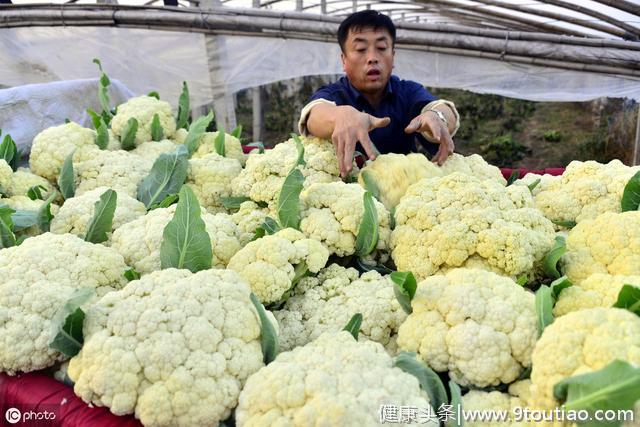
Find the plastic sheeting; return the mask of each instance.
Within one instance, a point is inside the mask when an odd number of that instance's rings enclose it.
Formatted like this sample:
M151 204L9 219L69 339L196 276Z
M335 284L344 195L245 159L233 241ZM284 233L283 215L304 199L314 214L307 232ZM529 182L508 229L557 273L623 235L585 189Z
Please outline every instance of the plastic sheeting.
M92 127L91 120L85 109L90 108L97 112L102 110L98 97L98 78L26 85L8 89L0 90L0 126L4 134L10 134L21 152L29 152L33 138L42 130L49 127L62 124L65 118L87 127ZM111 80L110 95L112 105L116 105L126 100L134 94L118 80Z

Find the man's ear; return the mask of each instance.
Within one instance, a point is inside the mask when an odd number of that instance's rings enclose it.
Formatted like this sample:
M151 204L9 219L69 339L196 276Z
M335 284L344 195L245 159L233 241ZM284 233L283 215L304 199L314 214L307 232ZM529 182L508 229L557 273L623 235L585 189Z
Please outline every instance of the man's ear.
M346 72L346 57L344 53L345 52L341 52L341 60L343 68L343 71Z

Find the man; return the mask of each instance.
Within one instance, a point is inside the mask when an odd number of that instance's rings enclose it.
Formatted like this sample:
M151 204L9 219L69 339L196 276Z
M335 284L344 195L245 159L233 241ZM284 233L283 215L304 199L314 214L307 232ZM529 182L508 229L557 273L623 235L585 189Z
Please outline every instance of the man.
M453 136L459 127L459 116L452 102L437 99L418 83L401 79L391 75L394 60L396 31L394 25L389 17L373 10L367 10L352 14L343 21L338 30L338 41L342 50L341 57L345 76L335 83L320 88L311 98L311 102L302 109L299 125L301 134L331 139L335 147L341 174L344 178L351 171L353 154L359 142L370 160L376 159L376 149L381 153L408 153L415 150L415 138L434 156L432 160L441 165L454 150Z

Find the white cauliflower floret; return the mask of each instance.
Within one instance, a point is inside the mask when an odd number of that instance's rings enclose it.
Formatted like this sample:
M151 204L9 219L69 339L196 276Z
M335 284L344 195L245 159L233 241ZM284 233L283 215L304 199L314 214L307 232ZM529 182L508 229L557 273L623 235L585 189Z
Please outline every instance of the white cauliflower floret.
M81 126L75 123L71 122L66 124L48 128L39 133L34 139L29 158L30 168L32 172L53 182L57 180L61 168L67 156L82 146L91 146L98 149L95 143L96 133L92 130Z
M217 154L215 147L215 142L219 134L218 130L213 132L205 132L200 138L198 142L198 147L191 157L194 159L201 158L213 153ZM225 158L237 160L243 167L246 161L246 158L244 154L240 140L232 135L225 133ZM183 144L186 139L188 132L184 130L176 134L176 140Z
M264 426L357 426L367 427L380 425L380 405L411 406L435 413L429 402L428 395L420 389L417 379L394 366L393 361L380 344L372 342L358 342L346 331L335 333L326 333L307 345L279 355L274 361L250 377L240 395L236 416L237 427ZM425 425L436 427L438 423L436 418Z
M599 370L615 360L620 359L634 365L640 365L640 318L630 311L616 308L593 308L572 312L555 319L553 323L546 327L536 345L532 355L531 396L533 406L542 409L554 409L559 403L554 398L553 389L554 385L566 378Z
M221 200L222 197L230 197L232 190L231 181L241 173L242 166L236 159L226 158L214 153L198 158L189 159L186 183L193 190L201 205L207 209L209 213L226 212Z
M605 274L595 274L590 276L579 284L562 290L560 296L553 309L553 313L556 317L564 315L570 312L588 308L601 307L612 307L617 300L619 292L625 284L634 285L640 288L640 276L611 275Z
M104 187L98 187L79 196L67 199L51 223L51 232L58 234L70 233L83 238L87 231L88 226L95 213L95 205L100 199L101 195L110 188ZM147 211L144 204L124 193L120 191L116 191L117 195L117 201L111 231L112 231L127 223L145 215ZM111 237L111 232L109 232L107 237Z
M159 100L154 97L146 96L138 96L130 99L124 103L117 106L117 113L113 118L111 122L111 127L114 135L122 139L124 130L130 118L135 118L138 122L138 127L135 139L135 144L138 145L152 140L151 133L151 127L154 115L157 114L162 128L164 137L171 138L174 134L176 130L176 123L172 111L171 106L168 102Z
M161 269L160 250L163 238L164 228L173 218L177 206L175 204L167 208L154 209L145 215L123 225L115 230L111 239L111 246L123 255L128 264L134 267L139 273L144 274ZM212 263L212 268L225 268L230 259L241 247L239 240L240 233L235 225L228 215L222 213L214 215L202 212L201 217L205 223L206 230L210 238L213 252Z
M149 163L153 164L161 154L167 153L175 151L179 144L169 139L164 139L160 141L151 141L143 142L134 149L129 152L139 156Z
M85 323L85 341L81 352L70 361L67 374L75 383L74 392L86 402L108 407L117 415L134 413L145 426L215 426L230 415L247 378L263 366L263 357L260 342L261 327L257 313L250 299L250 289L234 272L226 270L206 270L192 275L188 270L169 269L153 273L131 282L122 290L105 295L88 313Z
M388 276L382 276L376 271L367 272L358 280L358 271L352 268L347 269L336 264L333 264L321 271L317 277L303 278L295 289L294 294L286 303L283 309L274 313L281 329L279 338L280 350L285 351L307 344L325 332L341 330L355 313L360 312L363 316L359 340L368 339L381 343L391 354L395 353L395 336L400 325L406 318L406 314L400 306L394 294L394 286Z
M243 246L250 242L254 235L256 228L260 226L270 214L269 209L267 208L261 208L255 203L251 201L248 201L241 203L240 208L237 212L231 215L232 219L237 226L241 234L240 241Z
M270 210L275 212L275 206L283 184L286 177L296 162L298 157L297 146L292 138L287 141L276 145L272 150L268 150L263 154L254 153L250 154L245 167L239 176L232 181L233 196L246 196L257 202L264 202L268 203ZM301 137L305 150L304 157L306 165L299 167L304 177L304 189L315 183L324 183L341 181L334 149L330 141L308 137Z
M509 278L482 270L455 269L444 275L432 276L419 283L412 304L413 311L400 327L397 341L399 349L417 352L420 358L438 372L448 371L454 380L464 386L486 387L514 381L531 362L531 356L538 334L534 296Z
M630 211L622 213L605 213L591 220L583 220L569 232L566 241L566 252L560 261L563 271L572 283L579 284L588 277L597 273L616 275L640 275L640 211Z
M52 321L57 311L62 308L72 294L80 288L94 288L97 297L127 284L123 274L126 268L123 257L111 248L86 242L70 234L60 235L47 233L39 236L26 239L21 245L0 250L0 371L12 374L42 369L64 359L63 355L49 346L56 333Z
M40 186L44 187L46 189L42 191L42 195L45 200L50 196L58 191L56 189L47 179L33 173L27 168L20 168L15 172L13 173L12 180L9 190L9 194L12 196L27 196L28 191L33 187ZM0 169L2 168L0 160ZM0 188L2 185L0 182Z
M465 267L471 261L476 268L480 261L489 269L501 272L505 275L514 276L530 272L553 246L555 236L553 224L536 209L518 206L530 206L525 193L509 190L493 180L480 181L472 176L456 172L441 178L425 179L410 187L395 211L396 226L391 236L392 256L399 271L411 271L420 280L440 271L455 267Z
M465 419L465 426L472 427L485 427L520 426L524 427L528 423L515 421L518 411L522 414L523 410L527 405L526 396L522 396L518 393L522 391L526 394L530 385L530 380L524 380L512 384L509 388L509 393L502 393L498 391L491 391L471 390L462 397L462 408L468 414L482 414L486 417L492 414L497 415L489 421L478 421ZM505 414L505 419L497 419L501 414Z
M440 168L445 176L454 173L462 173L466 175L472 176L482 181L487 180L506 186L506 181L498 167L488 164L479 154L473 154L469 156L463 156L454 152L445 162Z
M300 232L291 228L286 228L272 235L269 235L249 243L232 257L228 264L228 268L237 271L250 285L252 290L263 304L269 304L279 301L283 294L292 287L292 281L295 276L295 266L304 262L310 272L316 273L325 266L330 254L327 250L319 241L308 239Z
M516 184L528 185L536 179L541 178L541 182L534 190L535 206L542 211L547 218L554 221L574 221L579 223L585 220L592 219L603 213L609 212L616 213L621 211L621 201L624 188L631 177L640 170L640 167L629 167L616 159L606 164L602 164L595 161L572 161L561 176L553 177L547 175L541 176L527 176L522 180L516 181Z
M355 245L358 232L364 212L364 203L363 198L365 190L357 184L346 184L342 182L313 184L301 193L300 198L302 205L300 229L308 237L322 242L331 252L341 257L354 254L356 249ZM374 199L374 203L377 213L379 226L378 230L379 236L376 249L384 251L388 249L391 231L389 213L383 204Z
M105 186L125 193L136 199L139 184L150 172L153 163L141 157L122 150L114 151L99 150L92 151L92 155L86 151L81 151L77 154L82 158L76 163L74 158L74 168L77 180L76 195L80 195L96 188Z
M12 194L11 191L13 183L12 184L13 178L13 170L9 165L4 159L0 159L0 195L3 194L9 196Z

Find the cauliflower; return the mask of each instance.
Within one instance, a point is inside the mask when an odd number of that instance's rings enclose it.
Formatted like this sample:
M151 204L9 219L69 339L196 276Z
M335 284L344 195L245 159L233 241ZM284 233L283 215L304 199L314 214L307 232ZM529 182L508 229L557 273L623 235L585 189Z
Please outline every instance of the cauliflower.
M530 380L524 380L512 384L509 388L508 393L502 393L498 391L491 391L471 390L462 397L462 407L467 414L483 414L486 418L490 414L495 414L495 417L489 422L484 422L465 419L465 426L476 427L527 426L527 422L518 422L514 421L517 408L523 408L527 406L527 400L518 394L522 391L527 395L530 384ZM498 419L498 417L505 413L506 419Z
M250 242L254 235L256 228L260 226L270 214L269 209L267 208L261 208L255 203L251 201L241 203L239 211L230 216L237 226L241 234L240 241L243 246Z
M218 130L213 132L206 132L200 137L197 150L193 153L192 158L196 159L201 158L213 153L217 154L215 147L215 141L219 134ZM246 161L240 140L229 134L225 133L225 158L237 160L243 167ZM184 131L177 134L176 139L183 144L189 132Z
M301 232L291 228L286 228L272 235L269 235L249 243L232 257L227 267L239 273L250 285L252 290L263 304L269 304L279 301L283 294L292 287L292 281L295 276L295 266L304 262L309 272L316 273L325 266L329 256L329 252L320 242L306 238Z
M514 381L531 362L531 354L538 335L534 295L523 288L510 279L484 270L455 269L444 275L432 276L419 283L412 304L413 311L400 327L397 342L400 350L413 351L436 371L448 371L454 380L464 386L486 387Z
M85 342L82 351L69 362L68 375L75 383L74 392L86 402L108 407L116 415L134 413L145 426L217 426L220 421L226 419L237 404L239 394L247 378L264 365L260 341L261 328L258 316L250 298L250 289L234 272L226 270L206 270L192 275L188 270L167 269L150 274L128 284L124 289L106 295L88 311L85 323Z
M10 196L13 183L13 170L9 165L4 159L0 159L0 195L3 194Z
M51 223L51 232L58 234L70 233L83 238L86 233L89 223L93 217L96 203L104 192L110 189L106 187L99 187L81 195L66 200ZM145 215L147 211L145 205L121 191L116 191L117 195L117 203L112 225L112 231L121 226L140 217ZM108 233L109 238L112 233Z
M605 213L592 220L583 220L569 232L566 241L566 247L567 251L560 261L563 271L572 283L579 284L588 277L596 273L601 273L615 275L640 275L640 211L631 211L622 213Z
M152 167L153 163L129 152L121 150L117 151L95 150L81 150L78 154L78 162L74 159L74 169L77 179L76 195L80 195L96 188L105 186L122 192L134 198L137 198L137 190L140 183L149 173Z
M127 283L123 275L126 268L123 257L111 248L86 242L70 234L60 235L48 233L25 240L20 246L0 250L0 371L13 375L19 371L25 372L42 369L64 359L63 355L49 346L56 333L52 321L57 311L62 308L72 294L80 288L93 288L98 296L122 287Z
M135 118L138 122L138 127L135 139L135 144L139 145L145 142L152 140L151 133L151 127L154 115L158 114L159 119L163 132L165 138L171 138L176 131L176 123L172 111L171 106L168 102L159 100L154 97L146 96L138 96L130 99L124 103L117 106L117 113L113 118L111 122L111 127L114 135L122 140L124 130L130 118Z
M274 313L281 329L279 340L281 350L289 350L306 344L315 339L324 332L341 330L355 313L360 312L363 316L360 339L369 339L380 343L392 354L396 352L395 336L401 323L408 317L398 303L394 293L394 286L388 276L382 276L376 271L367 272L358 280L358 271L352 268L347 269L336 264L332 264L320 272L317 277L303 278L295 289L294 294L286 303L283 309Z
M121 226L114 231L111 240L111 246L123 255L128 264L132 266L141 274L145 274L161 269L160 250L163 238L164 228L173 218L177 205L175 204L167 208L161 208L155 209L140 217ZM213 252L212 268L225 268L230 259L241 247L239 240L240 233L228 214L221 213L213 215L205 212L203 207L201 217L205 223L206 230L210 238Z
M192 188L201 205L205 207L210 213L225 212L225 209L221 202L221 197L229 197L232 191L231 182L235 177L239 175L242 169L241 165L236 159L226 158L214 153L198 158L192 158L188 163L188 168L186 182L187 185Z
M466 175L472 176L482 181L487 180L506 186L506 181L502 175L500 169L495 166L488 164L479 154L473 154L469 156L464 156L454 153L445 160L445 162L441 167L443 174L447 175L455 173L462 173Z
M250 377L240 395L236 416L237 427L263 426L378 426L380 422L379 413L381 405L412 406L435 413L429 402L428 395L420 389L417 379L394 366L393 361L380 344L372 342L357 342L346 330L335 333L325 333L307 345L279 355L274 361ZM427 425L436 427L438 422L431 419Z
M391 235L392 256L399 271L411 271L419 280L453 267L465 267L469 261L475 266L482 264L487 268L509 276L514 276L530 272L553 246L555 237L553 224L536 209L527 207L531 197L520 190L509 190L499 183L489 180L480 181L474 177L456 172L441 178L425 179L410 187L395 211L396 226Z
M546 217L554 221L574 221L578 223L585 220L594 219L600 214L608 212L616 213L621 211L621 200L625 185L634 174L639 171L640 167L628 167L618 160L613 160L605 165L594 161L572 161L567 167L564 173L559 177L527 175L524 180L519 180L514 184L528 185L536 179L540 178L541 182L534 190L535 206L543 212Z
M45 201L48 197L57 192L56 188L46 179L33 173L27 168L20 168L15 172L13 174L11 184L8 189L11 196L26 196L30 188L37 186L41 186L46 189L41 193ZM2 167L0 161L0 170ZM0 187L2 186L0 182Z
M286 177L296 162L298 157L297 148L293 138L277 145L263 154L253 153L249 155L246 166L237 178L232 181L233 196L246 196L257 202L264 202L268 203L270 210L274 211L280 191ZM307 165L299 167L304 177L304 188L308 187L314 183L327 183L341 180L337 164L337 160L333 146L329 141L316 138L301 137L305 149L304 158Z
M39 210L45 202L45 201L37 199L38 200L32 200L26 196L14 196L9 198L0 198L0 205L4 204L10 208L18 211L25 211L38 212ZM26 236L35 236L40 234L45 230L41 230L37 224L20 231L20 233ZM58 214L59 206L52 203L50 206L50 211L54 216Z
M96 133L92 130L81 126L73 122L48 128L39 133L34 139L29 158L30 168L32 172L53 182L57 180L61 168L67 156L73 152L78 148L85 146L95 147L98 151L99 149L95 144Z
M151 141L143 142L134 149L129 152L139 156L147 162L153 164L161 154L167 153L175 151L179 144L178 144L171 140L167 139L164 139L160 141Z
M365 190L357 184L346 184L342 182L319 184L313 184L301 193L300 198L302 205L300 229L304 234L323 243L331 253L341 257L354 254L356 249L355 244L361 220L364 213L364 206L363 197ZM389 213L381 202L374 200L377 213L379 226L378 230L379 236L376 248L383 251L388 249L391 231Z
M558 317L566 314L570 312L588 308L601 307L611 307L617 300L620 291L625 284L635 285L640 287L640 276L631 276L600 274L598 273L590 276L579 284L565 289L561 292L559 299L555 305L553 311L554 316Z
M542 409L553 409L559 404L553 397L553 385L566 378L602 369L617 358L635 365L640 364L640 318L632 312L623 309L599 307L572 312L558 318L546 328L538 341L532 354L531 397L534 407Z

